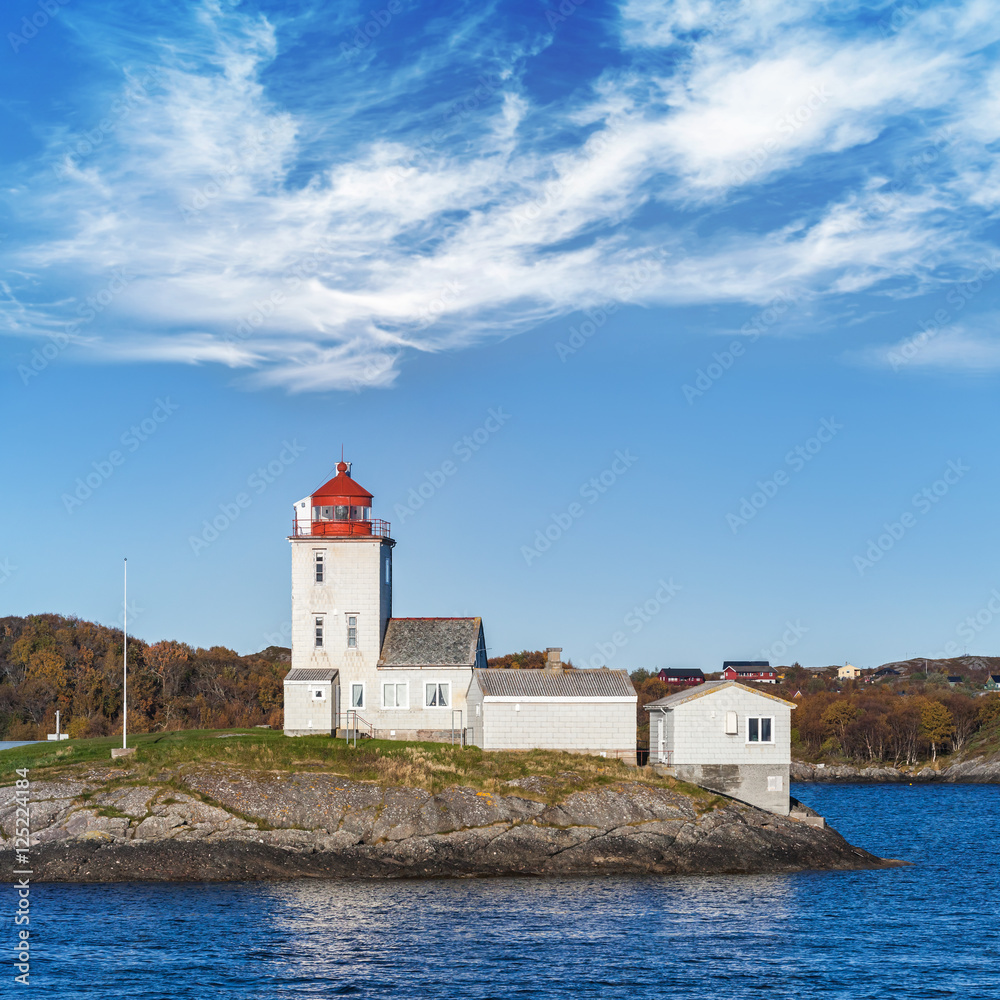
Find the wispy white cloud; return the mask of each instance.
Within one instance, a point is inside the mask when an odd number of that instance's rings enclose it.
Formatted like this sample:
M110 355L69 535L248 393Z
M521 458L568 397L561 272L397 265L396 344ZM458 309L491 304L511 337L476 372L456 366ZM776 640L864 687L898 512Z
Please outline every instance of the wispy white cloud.
M12 201L36 221L16 247L20 270L0 308L11 333L42 335L80 315L83 300L117 268L127 267L132 279L80 337L107 359L221 364L253 371L252 383L297 391L391 385L407 352L460 348L616 297L642 303L766 302L777 290L815 299L904 283L912 292L933 285L937 268L975 252L974 222L991 207L987 158L967 155L987 140L978 121L996 103L997 84L980 66L968 40L997 34L982 3L956 7L948 46L925 11L890 33L869 32L848 40L810 4L650 5L631 0L622 11L623 52L635 60L583 82L558 102L542 102L525 83L524 68L559 37L513 43L484 73L459 73L457 86L430 87L455 51L425 49L413 65L381 69L373 48L328 66L328 107L309 93L298 103L276 97L300 67L288 65L281 23L209 3L184 36L159 44L151 83L100 145L86 156L76 155L62 130L50 141L47 182L23 182ZM911 129L899 142L899 156L927 141L929 119L951 122L966 166L945 175L909 171L899 184L849 159L905 120ZM751 219L741 205L791 178L805 191L792 210L761 209ZM477 11L475 37L485 50L483 10ZM628 279L638 260L648 275L640 284ZM426 128L415 126L424 107L435 111ZM823 157L833 180L812 174Z
M938 329L930 326L889 346L873 347L854 355L855 359L866 364L896 371L929 369L966 374L988 374L1000 371L1000 324L993 316L993 323L987 328L970 329L961 325L953 325Z

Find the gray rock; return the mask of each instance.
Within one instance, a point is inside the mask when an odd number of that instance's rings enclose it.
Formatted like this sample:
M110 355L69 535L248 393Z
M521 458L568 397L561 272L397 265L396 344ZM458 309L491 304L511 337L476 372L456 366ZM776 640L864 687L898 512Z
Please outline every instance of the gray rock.
M60 805L44 828L36 828L32 860L36 879L52 881L177 880L299 877L393 877L579 873L584 872L764 872L822 868L867 868L891 864L848 844L831 829L818 829L729 800L705 812L705 802L662 787L632 781L567 796L556 805L523 796L553 793L553 785L521 782L504 795L454 787L433 795L424 790L355 782L327 774L252 774L218 766L172 777L188 785L192 794L148 784L98 793L86 802L77 797L52 795ZM114 808L128 816L99 816L97 808Z
M799 781L890 782L939 781L954 782L1000 783L1000 761L987 761L982 758L976 758L970 761L962 761L945 767L928 765L918 769L909 770L890 766L877 766L857 767L845 765L829 765L825 767L801 762L793 762L790 771L791 779Z

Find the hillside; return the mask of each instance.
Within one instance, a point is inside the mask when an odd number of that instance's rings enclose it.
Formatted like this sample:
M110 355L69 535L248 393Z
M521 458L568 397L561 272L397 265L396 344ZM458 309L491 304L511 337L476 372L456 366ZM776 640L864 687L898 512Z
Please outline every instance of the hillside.
M55 614L0 618L0 740L43 739L55 729L55 711L60 710L63 731L75 738L104 736L121 730L123 637L122 630ZM273 645L256 654L242 655L224 647L196 648L172 639L149 644L131 636L128 641L129 687L129 731L138 733L187 728L217 728L282 724L283 680L290 658L290 649ZM527 650L491 659L489 665L515 668L541 668L546 653Z
M873 669L892 668L909 675L944 676L957 675L981 685L985 682L989 674L1000 674L1000 657L963 655L958 657L941 659L918 657L885 663Z
M837 680L835 666L818 673L795 664L780 668L783 680L769 691L796 702L793 724L793 755L802 762L852 765L943 766L975 756L1000 754L1000 694L983 695L982 685L990 673L1000 671L1000 657L963 657L941 661L918 659L896 662L901 675L872 684ZM61 711L63 730L75 738L106 736L121 731L123 637L121 630L58 615L0 618L0 740L41 739L54 730L56 709ZM221 646L201 650L169 639L151 644L129 637L129 731L135 733L282 724L283 679L288 668L289 650L275 646L245 657ZM637 717L639 739L648 738L648 717L642 707L672 689L642 669L631 674L638 694ZM525 650L492 658L490 664L528 670L544 665L544 651ZM950 686L946 677L957 675L964 681Z
M55 728L55 710L61 711L63 730L74 737L97 737L121 730L123 631L74 618L44 613L24 618L0 618L0 740L42 739ZM288 667L288 650L275 646L254 655L242 656L224 647L199 649L171 640L149 644L130 636L128 642L129 680L129 730L135 732L194 727L203 728L281 724L282 682Z

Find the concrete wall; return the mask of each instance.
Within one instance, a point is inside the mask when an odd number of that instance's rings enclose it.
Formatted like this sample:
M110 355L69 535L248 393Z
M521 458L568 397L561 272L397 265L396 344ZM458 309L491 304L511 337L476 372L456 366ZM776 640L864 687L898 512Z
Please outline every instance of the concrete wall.
M651 762L666 763L676 776L783 815L789 812L789 787L791 706L759 694L736 687L727 687L663 711L650 711ZM772 717L773 744L748 743L748 717ZM737 733L726 734L726 714L736 712ZM666 752L666 761L660 757L661 745Z
M789 786L789 765L771 764L732 764L679 765L671 769L678 778L721 793L779 815L788 816L790 811Z
M475 682L470 691L469 707L472 732L469 740L484 749L527 749L540 748L620 756L634 764L636 741L635 698L503 698L483 695ZM475 716L477 705L481 715Z
M286 681L284 685L284 733L289 736L308 735L330 735L335 727L337 687L335 683L323 681L316 682ZM315 696L316 691L323 691L323 698L318 700Z
M366 686L366 701L368 708L358 713L378 728L380 737L392 739L430 739L427 733L448 731L449 737L455 711L454 725L460 728L468 725L469 719L467 696L472 674L472 667L446 668L437 667L415 668L400 668L388 667L371 671L371 686ZM405 684L408 695L408 708L387 709L383 705L383 687L387 684ZM450 705L446 707L430 707L425 704L427 683L446 683L450 685ZM344 687L344 706L347 707L348 688ZM350 680L342 674L342 683L346 684Z
M296 537L291 540L292 556L292 668L327 667L342 669L354 666L374 668L379 656L386 625L391 613L391 544L379 538L362 538ZM347 614L358 615L358 646L351 651L347 646ZM324 648L316 649L314 639L314 620L317 615L325 616ZM324 583L315 583L314 553L321 550L325 557ZM390 583L386 583L386 564L389 568Z

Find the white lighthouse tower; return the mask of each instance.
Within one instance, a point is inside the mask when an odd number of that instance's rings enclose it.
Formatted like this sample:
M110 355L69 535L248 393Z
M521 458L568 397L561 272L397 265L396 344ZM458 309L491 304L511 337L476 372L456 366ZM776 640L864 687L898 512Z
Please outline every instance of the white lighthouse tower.
M334 477L309 496L295 503L290 540L292 552L292 666L285 680L284 730L286 735L333 734L346 727L380 738L454 739L467 724L466 697L474 667L486 667L486 647L480 618L392 618L392 541L389 523L372 517L372 495L352 479L350 462L339 462Z
M385 632L391 616L392 560L393 541L389 536L389 523L371 518L372 495L353 480L348 462L338 462L335 477L295 505L292 530L292 666L285 685L285 733L291 735L335 731L352 707L363 716L375 685L375 672ZM341 678L349 677L353 688L341 689Z

